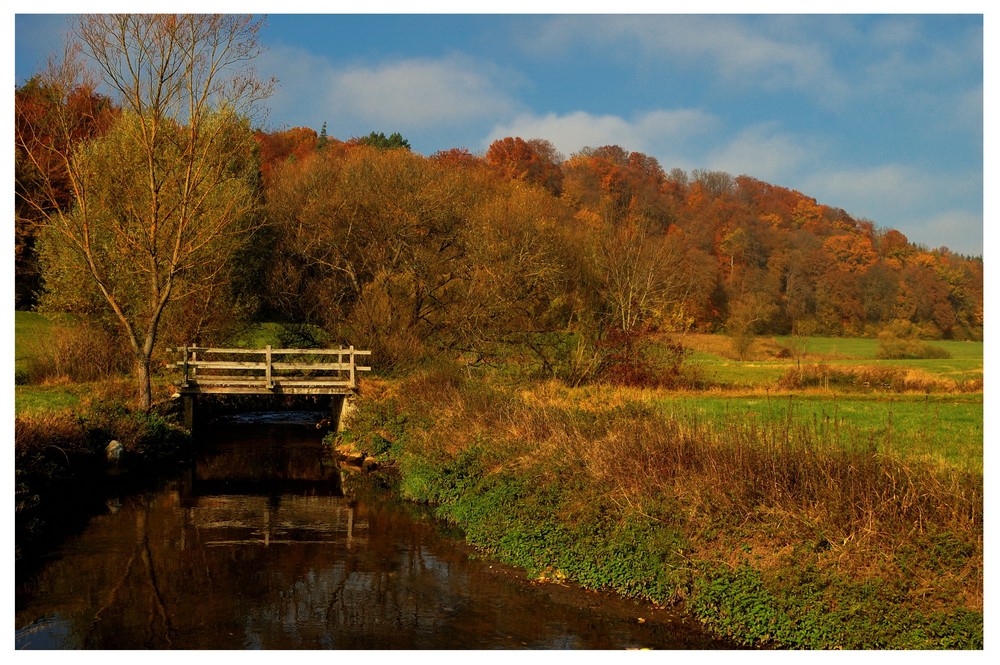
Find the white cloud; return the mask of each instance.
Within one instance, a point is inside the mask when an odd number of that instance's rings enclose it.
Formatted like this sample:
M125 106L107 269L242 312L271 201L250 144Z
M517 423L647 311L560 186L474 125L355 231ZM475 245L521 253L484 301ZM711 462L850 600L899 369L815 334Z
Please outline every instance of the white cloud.
M814 159L821 149L818 141L809 137L792 135L776 131L775 125L768 123L747 127L728 143L706 154L706 167L727 172L736 175L749 175L759 179L776 183L786 182L791 175L795 174L806 164Z
M910 240L924 244L931 248L945 246L953 251L971 255L982 255L984 239L983 216L966 210L957 209L944 211L925 218L915 218L909 224L907 234Z
M803 179L804 184L813 195L833 205L847 209L850 213L864 217L871 216L865 211L881 209L891 206L900 210L917 210L925 206L931 198L939 198L943 183L938 179L909 167L898 164L883 164L875 167L815 172Z
M488 64L460 57L406 59L376 64L336 65L325 58L316 56L297 48L283 47L268 52L261 60L260 71L278 77L280 90L270 101L273 116L284 118L291 124L312 125L329 118L332 128L348 128L361 125L371 128L417 130L493 122L514 112L517 104L504 88L512 85L510 74Z
M329 118L328 110L330 83L337 72L328 59L299 48L287 47L269 48L256 62L257 71L263 77L277 77L278 85L274 95L266 101L272 119L280 119L282 126L305 126L318 129L318 124Z
M403 60L375 66L353 67L337 74L331 82L335 105L352 114L367 118L378 124L396 124L411 127L425 127L461 123L509 114L515 109L515 103L496 81L502 76L493 68L480 62L474 62L461 58Z
M509 136L519 136L526 139L541 138L548 140L562 153L567 156L585 147L598 147L606 145L617 145L627 150L647 153L662 161L670 152L674 152L716 125L714 117L698 110L682 109L678 110L659 110L642 113L629 120L615 115L596 115L581 111L561 115L552 113L543 115L521 114L509 121L495 125L483 143L484 148L494 140Z
M984 92L981 85L956 96L951 107L952 113L947 116L951 121L952 125L961 128L973 135L978 135L981 139L983 132L984 100Z

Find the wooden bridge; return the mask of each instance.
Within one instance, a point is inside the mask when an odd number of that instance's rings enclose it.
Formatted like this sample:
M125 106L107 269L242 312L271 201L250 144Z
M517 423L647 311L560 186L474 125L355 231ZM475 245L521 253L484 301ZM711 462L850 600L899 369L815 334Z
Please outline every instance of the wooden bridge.
M352 347L333 349L277 349L267 346L262 349L219 348L207 347L184 347L167 350L181 356L172 366L182 372L179 394L184 398L185 425L193 430L196 399L198 395L323 395L340 396L333 399L333 414L339 423L347 402L346 397L354 393L358 384L358 372L370 371L371 367L357 364L359 357L369 356L372 352Z

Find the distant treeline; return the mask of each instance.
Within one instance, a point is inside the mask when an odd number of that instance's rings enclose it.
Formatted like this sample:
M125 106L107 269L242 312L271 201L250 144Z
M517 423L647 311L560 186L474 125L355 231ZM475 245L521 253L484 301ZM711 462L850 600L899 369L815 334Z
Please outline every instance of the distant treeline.
M455 149L425 157L378 142L376 135L343 143L317 135L309 129L259 134L268 220L274 243L264 303L287 317L332 327L344 325L361 336L390 328L408 344L468 345L531 331L575 328L601 331L672 330L725 331L731 334L874 335L896 320L910 321L925 338L981 339L983 327L983 260L914 245L899 230L883 230L797 192L748 177L708 171L664 171L653 157L614 146L586 148L564 160L547 141L508 138L494 142L483 157Z
M398 134L376 134L341 142L323 132L302 128L257 133L260 203L244 243L229 268L229 293L209 293L171 305L164 341L210 341L248 320L277 320L318 325L337 337L374 348L389 364L443 350L489 355L505 344L533 345L549 332L575 332L592 342L684 330L727 332L735 337L769 334L873 336L894 322L906 321L924 338L981 339L983 332L983 259L915 245L897 230L883 229L795 191L752 178L713 171L664 170L654 157L615 146L586 148L564 159L547 140L510 137L494 142L482 156L457 148L422 157ZM17 157L17 306L59 308L67 299L54 296L38 257L37 215L20 201L31 199L28 161ZM78 99L80 142L100 134L117 112L101 96L83 91ZM18 131L45 114L44 86L32 81L16 91ZM65 192L65 206L73 206L72 192Z

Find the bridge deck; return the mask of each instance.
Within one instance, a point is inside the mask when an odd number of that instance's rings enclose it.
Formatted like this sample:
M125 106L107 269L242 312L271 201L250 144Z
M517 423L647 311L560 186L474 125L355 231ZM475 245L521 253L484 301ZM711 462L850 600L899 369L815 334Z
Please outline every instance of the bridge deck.
M357 372L370 371L370 367L357 364L358 356L370 356L370 351L356 349L352 347L336 349L274 349L269 346L262 349L245 349L202 347L183 347L171 350L182 357L171 366L182 371L180 390L181 395L216 394L228 394L279 395L283 394L316 395L347 395L357 390Z

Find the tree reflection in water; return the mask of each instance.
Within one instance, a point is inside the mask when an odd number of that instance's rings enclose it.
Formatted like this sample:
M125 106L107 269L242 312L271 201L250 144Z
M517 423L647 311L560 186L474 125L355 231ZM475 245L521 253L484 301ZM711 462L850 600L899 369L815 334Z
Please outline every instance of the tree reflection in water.
M92 521L83 533L66 541L48 564L17 586L15 647L40 649L278 649L629 648L724 648L675 615L575 589L535 586L500 566L470 558L466 546L440 533L431 519L360 482L345 494L339 468L325 455L314 427L258 423L226 426L215 431L193 467L158 491L126 498ZM660 618L638 623L639 614Z

